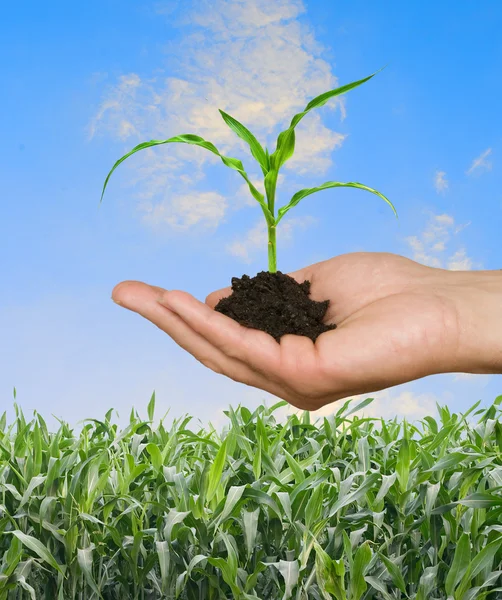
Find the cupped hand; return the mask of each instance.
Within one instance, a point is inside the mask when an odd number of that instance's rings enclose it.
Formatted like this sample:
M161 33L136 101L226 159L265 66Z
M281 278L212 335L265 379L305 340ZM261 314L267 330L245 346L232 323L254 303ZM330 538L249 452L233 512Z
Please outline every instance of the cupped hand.
M320 335L314 344L308 337L284 335L279 344L267 333L242 326L230 318L213 310L219 299L230 294L232 289L227 288L211 293L203 304L184 291L171 291L134 281L125 281L115 287L112 297L117 303L142 315L161 329L205 366L236 381L267 391L301 409L314 410L340 399L364 393L370 393L433 374L469 369L460 350L459 306L449 279L451 272L425 266L395 254L358 252L338 256L288 274L299 282L311 280L311 299L331 301L324 322L337 323L337 328Z

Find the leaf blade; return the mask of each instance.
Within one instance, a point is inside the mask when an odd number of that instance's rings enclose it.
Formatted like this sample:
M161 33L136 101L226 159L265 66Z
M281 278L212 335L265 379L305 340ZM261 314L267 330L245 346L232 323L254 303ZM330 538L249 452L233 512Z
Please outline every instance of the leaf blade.
M369 80L382 70L381 69L367 77L323 93L311 100L306 106L303 111L295 115L292 119L289 128L279 134L276 145L276 149L271 156L271 163L277 170L294 154L295 134L294 130L297 125L310 110L323 106L331 98L342 95L361 85Z
M341 187L361 189L362 190L367 191L383 199L392 209L397 218L397 212L391 201L381 193L376 190L358 182L340 182L328 181L321 185L313 188L307 188L299 191L293 195L289 203L279 209L276 224L277 225L282 218L289 210L295 206L304 198L314 193L328 189Z
M25 546L34 552L45 562L51 566L60 573L64 575L63 571L49 550L44 546L40 540L19 530L13 530L12 534L18 538Z
M252 155L260 165L265 176L268 171L268 159L264 149L258 141L252 132L236 119L227 113L220 109L219 110L220 114L225 122L237 136L248 144Z
M205 149L220 157L223 163L230 168L237 171L244 178L247 183L251 193L261 206L267 221L273 218L265 202L264 197L251 182L240 160L221 154L215 145L201 137L193 134L183 134L163 140L152 140L140 143L131 150L116 161L106 178L103 187L100 200L100 205L111 176L118 166L128 158L139 151L161 145L172 143L182 143L195 145Z

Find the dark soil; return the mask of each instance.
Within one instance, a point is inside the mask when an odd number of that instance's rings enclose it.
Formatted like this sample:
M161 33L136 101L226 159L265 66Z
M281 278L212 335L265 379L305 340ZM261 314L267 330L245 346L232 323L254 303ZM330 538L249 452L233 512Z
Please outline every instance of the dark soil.
M315 301L309 298L310 288L310 281L307 280L300 284L289 276L279 271L272 273L263 271L251 278L247 274L239 278L232 278L232 294L228 297L221 299L216 306L215 310L233 319L242 325L267 332L279 342L281 337L286 334L294 334L308 337L314 341L322 333L336 328L336 324L324 324L323 320L329 304L329 299L322 302Z

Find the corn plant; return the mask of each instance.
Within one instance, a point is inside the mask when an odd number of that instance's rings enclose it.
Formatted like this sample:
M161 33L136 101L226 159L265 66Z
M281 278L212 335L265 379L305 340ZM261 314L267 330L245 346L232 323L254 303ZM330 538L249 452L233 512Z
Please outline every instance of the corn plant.
M312 110L324 106L330 99L346 93L371 79L376 73L367 77L321 94L309 102L303 111L293 117L288 128L279 134L274 152L270 153L267 148L263 147L251 131L232 116L221 110L219 111L224 121L235 134L247 144L252 155L263 173L265 196L253 185L241 161L221 154L214 144L195 134L182 134L163 140L151 140L139 144L117 161L106 177L103 187L100 204L110 178L115 169L130 156L141 150L170 143L181 143L199 146L217 155L226 166L238 172L245 180L252 196L259 204L266 220L268 235L268 270L273 273L277 271L276 229L283 216L304 198L312 194L326 189L344 187L365 190L380 197L390 206L397 218L397 212L389 199L376 190L358 182L348 182L328 181L317 187L303 189L295 193L287 204L275 211L277 181L280 170L293 155L295 148L295 129L299 122Z
M28 419L18 407L14 421L0 416L0 600L78 600L153 599L208 600L399 600L494 600L502 597L502 448L501 395L487 408L479 408L479 402L461 416L439 405L437 418L429 416L416 423L367 418L357 415L372 399L356 404L347 402L329 416L313 423L308 412L281 420L275 417L283 402L270 407L227 409L227 422L220 432L210 426L192 429L189 416L174 421L169 427L154 420L155 394L143 419L133 410L126 428L119 429L110 410L102 420L88 419L77 432L64 422L52 433L40 413Z

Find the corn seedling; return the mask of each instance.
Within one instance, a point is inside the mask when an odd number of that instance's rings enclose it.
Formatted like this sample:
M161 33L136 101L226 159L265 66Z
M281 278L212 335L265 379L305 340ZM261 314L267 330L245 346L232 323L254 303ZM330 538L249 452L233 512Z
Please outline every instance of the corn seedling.
M303 189L295 193L287 204L278 209L277 214L275 209L277 181L280 170L293 155L295 148L295 129L298 124L311 110L322 107L331 99L342 95L370 80L376 73L367 77L321 94L309 102L303 111L293 117L288 128L279 134L275 150L271 153L263 147L251 131L229 114L221 110L219 111L223 119L233 132L249 146L249 150L261 169L264 180L265 196L253 185L241 161L238 159L222 155L214 144L195 134L182 134L163 140L151 140L139 144L117 161L107 176L103 187L100 204L110 178L115 169L129 157L139 151L156 146L172 143L192 144L206 149L219 157L226 166L238 172L245 180L253 197L259 204L266 220L268 235L268 271L274 274L277 270L276 230L279 223L286 213L299 203L302 199L312 194L326 189L343 187L361 189L376 195L382 199L390 206L397 218L396 209L387 197L371 187L355 182L328 181L317 187Z

